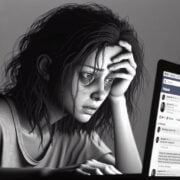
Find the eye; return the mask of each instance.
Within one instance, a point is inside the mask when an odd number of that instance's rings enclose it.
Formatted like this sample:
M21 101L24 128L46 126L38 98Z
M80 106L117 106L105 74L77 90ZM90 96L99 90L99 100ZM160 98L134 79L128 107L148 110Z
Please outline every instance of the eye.
M84 85L89 85L92 81L93 83L94 78L95 80L95 75L91 73L85 72L80 72L79 76L81 81Z
M114 80L114 78L106 78L105 81L105 86L110 87L112 84Z

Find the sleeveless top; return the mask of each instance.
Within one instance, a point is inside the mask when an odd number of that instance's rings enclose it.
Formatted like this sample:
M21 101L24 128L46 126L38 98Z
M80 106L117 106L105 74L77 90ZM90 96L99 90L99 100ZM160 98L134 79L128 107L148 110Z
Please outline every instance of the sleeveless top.
M86 160L93 159L97 160L103 156L110 153L112 154L111 150L104 143L96 132L93 132L91 136L89 136L84 132L80 132L80 134L76 133L72 135L62 134L58 131L55 131L53 138L53 142L48 144L47 147L40 157L41 158L34 158L25 146L24 141L28 141L33 149L33 141L32 137L27 134L24 134L23 129L20 123L17 111L13 103L10 99L6 99L8 104L9 108L5 107L4 103L0 102L0 167L11 167L20 168L25 167L30 168L34 167L35 168L64 168L70 166L78 165L82 163Z

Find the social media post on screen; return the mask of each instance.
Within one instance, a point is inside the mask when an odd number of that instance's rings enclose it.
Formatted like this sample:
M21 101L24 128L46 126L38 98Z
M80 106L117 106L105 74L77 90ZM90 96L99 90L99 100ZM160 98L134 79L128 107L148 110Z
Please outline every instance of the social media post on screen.
M154 135L152 152L151 157L149 172L149 176L180 176L180 170L179 172L180 166L180 75L165 71L163 74L163 76L160 95L157 115Z

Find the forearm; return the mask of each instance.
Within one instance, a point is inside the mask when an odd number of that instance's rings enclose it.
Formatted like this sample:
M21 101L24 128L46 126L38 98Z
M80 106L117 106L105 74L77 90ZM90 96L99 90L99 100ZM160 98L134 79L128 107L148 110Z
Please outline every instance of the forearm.
M118 169L124 173L140 173L142 169L142 165L141 161L132 131L131 126L128 115L126 103L126 100L124 96L123 96L116 98L112 98L111 96L112 110L112 116L114 124L115 145L115 151L116 165Z

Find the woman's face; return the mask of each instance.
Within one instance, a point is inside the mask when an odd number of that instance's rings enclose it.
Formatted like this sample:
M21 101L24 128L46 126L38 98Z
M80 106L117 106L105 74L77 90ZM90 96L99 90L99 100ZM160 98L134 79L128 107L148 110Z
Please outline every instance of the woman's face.
M111 77L112 73L108 68L108 66L112 63L111 60L112 55L119 52L119 48L118 45L116 49L116 47L106 47L103 54L102 51L97 59L97 63L95 63L95 58L96 54L95 52L90 55L86 60L83 66L77 66L75 69L73 76L69 74L69 76L67 76L66 83L64 87L63 101L64 103L65 108L69 113L74 114L75 118L80 122L84 123L89 121L92 116L97 110L108 96L110 92L112 83L113 83L113 79ZM73 112L73 108L74 106L74 110Z

